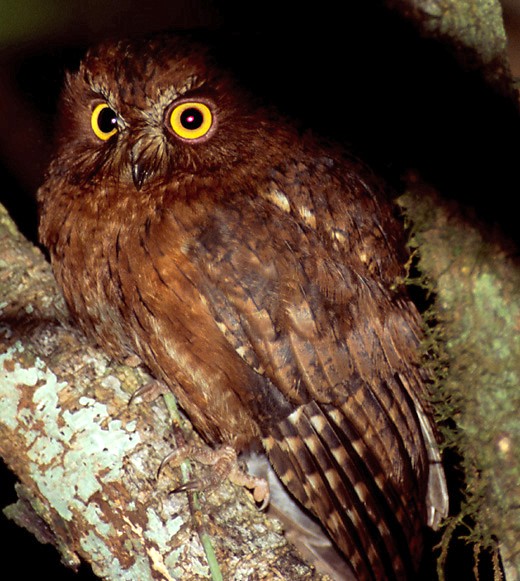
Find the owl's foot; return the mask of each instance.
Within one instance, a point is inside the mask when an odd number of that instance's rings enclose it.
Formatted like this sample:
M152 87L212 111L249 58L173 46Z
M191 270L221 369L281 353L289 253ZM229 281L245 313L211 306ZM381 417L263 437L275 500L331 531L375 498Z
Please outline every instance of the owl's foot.
M261 504L261 510L265 509L269 503L270 497L269 486L266 479L252 475L245 471L239 466L236 451L230 446L223 446L216 450L210 448L191 445L186 445L173 451L163 460L159 469L159 473L166 464L180 465L184 460L189 459L207 465L213 466L213 469L205 480L195 479L183 484L174 490L174 492L196 491L207 490L215 487L227 478L233 483L253 491L253 497L256 502Z
M168 387L162 382L155 380L151 380L138 388L131 396L129 400L128 405L132 405L136 399L141 399L146 402L154 401L158 397L163 394L169 392Z
M136 355L130 355L126 357L125 357L123 361L123 363L129 367L134 368L138 367L138 366L142 365L142 360Z

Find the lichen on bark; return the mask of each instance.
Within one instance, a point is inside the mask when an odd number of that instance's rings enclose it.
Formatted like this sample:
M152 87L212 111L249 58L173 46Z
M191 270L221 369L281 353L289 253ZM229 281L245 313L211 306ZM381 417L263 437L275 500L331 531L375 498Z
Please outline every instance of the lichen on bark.
M427 348L434 354L433 365L437 379L436 408L443 420L450 419L452 427L444 430L446 444L455 447L460 452L466 487L461 513L452 516L452 522L462 521L468 524L467 540L486 547L498 547L503 559L508 579L518 579L520 574L520 424L518 413L520 405L520 266L514 248L497 233L484 226L460 206L444 201L429 187L411 180L408 191L399 201L410 223L412 233L411 244L418 256L418 267L435 298L431 315L435 321Z

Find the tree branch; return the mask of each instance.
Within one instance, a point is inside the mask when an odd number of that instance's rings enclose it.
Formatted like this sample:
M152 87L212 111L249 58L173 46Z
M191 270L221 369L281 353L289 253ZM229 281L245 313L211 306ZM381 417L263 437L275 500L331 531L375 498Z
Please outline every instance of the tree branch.
M454 520L465 521L469 526L468 540L486 547L500 547L508 580L520 579L520 424L517 416L520 405L520 270L516 249L494 232L480 224L471 213L458 205L442 200L432 188L414 179L410 179L407 193L399 201L411 223L412 235L411 245L419 254L418 266L423 275L423 282L435 296L432 316L434 325L430 333L428 351L434 354L433 364L437 385L436 408L443 420L455 422L455 428L445 430L446 445L455 447L461 455L466 487L461 513L453 516Z

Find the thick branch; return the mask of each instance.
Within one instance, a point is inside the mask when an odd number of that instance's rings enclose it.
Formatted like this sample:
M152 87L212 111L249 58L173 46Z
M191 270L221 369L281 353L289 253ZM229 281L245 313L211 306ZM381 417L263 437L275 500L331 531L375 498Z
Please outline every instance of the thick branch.
M399 200L412 224L413 235L412 244L419 252L419 268L426 277L426 283L435 294L434 318L435 324L429 349L436 354L435 373L439 382L439 410L445 418L456 422L456 429L445 432L447 442L460 450L466 477L466 501L462 511L476 523L469 539L492 547L497 540L506 566L507 579L520 579L520 424L518 418L520 403L520 268L514 248L483 226L479 228L475 219L459 206L445 202L431 188L411 180L409 192Z

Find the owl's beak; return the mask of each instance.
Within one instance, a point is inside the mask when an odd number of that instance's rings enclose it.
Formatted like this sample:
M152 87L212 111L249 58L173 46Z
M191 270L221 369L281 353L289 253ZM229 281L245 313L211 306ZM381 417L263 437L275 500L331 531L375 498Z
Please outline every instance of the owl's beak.
M136 189L140 191L144 183L150 175L150 168L145 157L143 160L143 152L139 144L131 149L129 153L129 161L131 169L132 179Z
M163 158L161 145L163 141L152 133L143 131L137 134L138 138L128 151L128 162L130 169L133 182L137 191L141 190L152 180L160 175L163 168L162 162Z
M140 191L149 173L143 165L141 165L136 161L132 161L131 166L132 179L137 190Z

